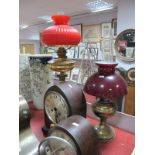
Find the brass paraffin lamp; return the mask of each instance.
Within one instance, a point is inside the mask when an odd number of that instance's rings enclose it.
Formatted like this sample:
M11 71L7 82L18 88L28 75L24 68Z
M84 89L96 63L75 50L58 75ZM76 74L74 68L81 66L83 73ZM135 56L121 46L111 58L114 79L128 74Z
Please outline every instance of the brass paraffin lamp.
M69 48L72 46L78 45L80 41L81 36L79 32L73 27L68 25L69 19L70 21L70 16L62 15L55 15L51 17L55 24L56 25L47 28L43 31L41 35L41 39L42 43L48 46L55 46L59 49L57 51L58 59L54 62L50 64L50 68L54 71L59 72L61 73L58 75L59 79L59 81L65 81L66 76L65 72L71 71L74 67L75 62L71 60L68 60L66 54L67 53L65 47L68 48Z
M106 119L111 116L114 115L117 109L117 101L119 98L120 97L125 95L126 93L127 95L127 85L124 79L119 74L115 73L115 67L118 65L115 63L111 63L97 62L98 70L98 71L88 78L84 87L84 91L89 94L95 96L96 96L97 100L96 101L93 105L92 107L95 114L99 117L100 117L100 124L96 126L95 127L96 130L98 134L100 140L104 142L109 140L113 138L115 134L114 129L106 123Z

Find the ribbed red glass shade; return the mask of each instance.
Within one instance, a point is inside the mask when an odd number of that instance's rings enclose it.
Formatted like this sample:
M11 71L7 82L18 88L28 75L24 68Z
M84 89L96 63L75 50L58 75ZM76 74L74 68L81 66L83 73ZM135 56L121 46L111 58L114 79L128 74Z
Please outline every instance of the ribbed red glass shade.
M81 36L79 32L73 27L68 25L69 19L70 21L70 16L60 15L55 15L51 17L53 20L55 24L56 25L46 28L41 34L41 39L42 43L48 46L59 45L75 45L79 44Z
M98 66L98 72L94 73L93 75L88 78L84 87L84 91L89 94L100 98L108 98L110 99L118 97L123 96L126 94L127 94L127 85L125 80L119 74L115 73L115 68L117 65L118 64L110 63L112 64L102 63L96 63Z

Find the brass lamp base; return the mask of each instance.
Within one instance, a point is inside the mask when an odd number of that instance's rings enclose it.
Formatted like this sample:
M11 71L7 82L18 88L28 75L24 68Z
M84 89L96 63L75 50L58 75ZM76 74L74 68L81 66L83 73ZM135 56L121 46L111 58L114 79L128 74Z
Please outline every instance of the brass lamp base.
M103 125L97 125L96 124L95 129L97 132L98 136L100 140L100 141L105 142L106 142L114 138L115 137L115 133L114 129L110 126L106 124L101 124Z
M58 55L58 59L54 62L50 64L49 65L50 69L54 71L61 73L58 75L59 81L63 81L61 82L65 81L65 79L67 76L66 72L71 71L75 66L75 62L72 60L68 60L66 54L66 49L62 47L59 47L59 48L57 52Z
M109 117L113 116L115 113L117 108L115 102L110 100L102 99L97 99L97 100L93 105L93 110L95 114L99 117L100 117L100 124L96 126L95 127L95 131L96 129L99 138L101 142L105 142L110 140L111 139L115 136L115 132L113 128L107 124L106 123L106 119Z

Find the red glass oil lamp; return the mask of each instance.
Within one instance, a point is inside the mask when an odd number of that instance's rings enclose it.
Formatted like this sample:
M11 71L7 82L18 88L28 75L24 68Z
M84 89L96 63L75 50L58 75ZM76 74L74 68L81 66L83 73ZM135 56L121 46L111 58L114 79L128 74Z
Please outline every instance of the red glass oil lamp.
M52 26L45 29L41 34L41 40L44 45L49 46L58 46L57 55L58 53L58 61L57 59L54 63L50 64L50 68L55 71L60 72L59 79L61 81L65 81L66 74L64 73L71 70L74 68L74 61L70 60L67 60L66 51L65 47L70 47L79 44L81 36L79 32L73 27L68 25L70 18L70 16L62 15L55 15L51 17L55 24L55 25Z
M96 126L95 127L96 130L101 141L107 141L113 138L115 134L115 133L112 127L107 124L106 123L106 119L111 116L114 115L117 109L117 101L120 97L125 95L126 93L127 95L127 85L124 79L120 75L115 72L115 67L118 65L115 63L109 63L97 62L98 70L98 71L88 78L84 87L84 91L89 94L95 96L96 96L96 101L93 105L93 110L95 114L99 117L100 117L100 124Z

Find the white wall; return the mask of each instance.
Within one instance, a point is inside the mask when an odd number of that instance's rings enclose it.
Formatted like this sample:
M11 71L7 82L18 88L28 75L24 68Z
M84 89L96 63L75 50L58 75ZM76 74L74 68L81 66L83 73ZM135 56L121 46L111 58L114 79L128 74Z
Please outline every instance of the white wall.
M117 18L117 12L115 9L114 11L101 13L96 14L86 15L82 17L73 18L71 21L72 26L73 25L78 24L80 23L84 25L88 25L99 24L105 22L112 22L110 21L114 18Z
M49 23L45 24L39 25L29 27L25 29L19 31L19 39L22 40L39 40L40 39L40 35L39 37L41 31L47 27L53 25Z
M126 29L135 28L135 0L119 0L118 6L117 17L117 32L119 33L124 30Z

